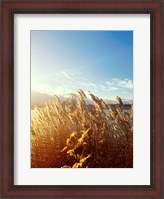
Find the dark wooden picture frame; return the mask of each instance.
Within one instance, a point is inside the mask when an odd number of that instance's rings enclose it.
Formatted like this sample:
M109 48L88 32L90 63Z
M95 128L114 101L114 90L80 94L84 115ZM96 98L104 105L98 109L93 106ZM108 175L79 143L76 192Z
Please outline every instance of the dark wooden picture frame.
M163 126L162 118L164 110L162 105L163 97L162 87L163 81L163 50L164 44L163 35L164 19L163 12L164 14L163 0L141 0L137 1L131 0L118 0L112 1L108 0L104 1L93 0L80 1L50 0L46 1L40 0L22 0L2 0L1 3L2 22L1 26L2 30L0 34L2 46L1 61L1 121L1 153L2 157L1 166L1 198L36 197L71 198L83 198L112 198L116 197L139 198L164 198L164 193L163 189L164 179L163 157L162 150L164 150L163 145ZM150 14L151 20L151 39L150 43L151 51L150 69L151 73L151 83L150 87L151 91L150 101L151 107L150 106L151 113L150 117L151 130L150 135L151 133L151 158L150 167L151 185L118 185L120 186L112 185L98 185L94 186L90 185L84 185L80 186L76 185L53 185L55 186L45 185L40 186L38 185L14 185L14 113L14 28L14 15L19 13L24 14L38 13L45 14L53 14L58 13L63 14L68 13L103 14Z

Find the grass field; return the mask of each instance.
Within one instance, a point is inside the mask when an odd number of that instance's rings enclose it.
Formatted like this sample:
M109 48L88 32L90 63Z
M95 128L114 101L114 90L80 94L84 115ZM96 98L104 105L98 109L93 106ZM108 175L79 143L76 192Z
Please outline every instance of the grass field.
M124 105L119 97L117 99L117 105L114 106L108 103L106 103L101 99L91 93L87 96L81 89L78 93L62 101L57 95L53 102L48 103L41 107L37 107L37 103L32 111L31 118L31 167L34 168L133 168L133 113L132 106L128 111L124 109Z

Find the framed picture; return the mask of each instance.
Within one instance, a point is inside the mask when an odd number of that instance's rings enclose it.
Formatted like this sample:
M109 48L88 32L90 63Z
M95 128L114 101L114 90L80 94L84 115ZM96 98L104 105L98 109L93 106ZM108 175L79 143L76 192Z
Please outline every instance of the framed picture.
M2 198L29 197L80 198L111 198L115 197L148 198L162 198L163 194L163 159L162 152L163 142L162 121L163 109L162 105L163 95L162 89L163 79L163 14L163 1L143 0L139 2L132 1L66 1L62 0L42 1L5 1L1 2L2 18L2 29L1 33L2 51L2 64L1 71L2 85L1 89L2 115L2 162L1 169L2 177L1 194Z

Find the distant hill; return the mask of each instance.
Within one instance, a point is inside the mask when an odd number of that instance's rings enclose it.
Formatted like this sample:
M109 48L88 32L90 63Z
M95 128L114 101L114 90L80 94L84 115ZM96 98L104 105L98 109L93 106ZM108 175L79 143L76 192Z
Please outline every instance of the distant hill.
M35 107L34 106L34 105L41 106L47 102L51 102L54 101L55 97L51 95L49 95L45 93L41 93L33 91L31 93L31 108Z
M34 105L41 106L42 106L46 103L51 102L55 100L55 96L44 93L36 92L37 91L32 91L31 94L31 107L33 110L34 106ZM68 93L70 94L66 94L65 96L59 95L57 96L59 97L61 101L63 101L67 98L74 96L76 95L72 93ZM123 99L122 100L124 105L133 104L133 100ZM110 104L116 104L116 101L115 100L103 99L105 102L105 103ZM88 99L88 104L92 104L92 100Z

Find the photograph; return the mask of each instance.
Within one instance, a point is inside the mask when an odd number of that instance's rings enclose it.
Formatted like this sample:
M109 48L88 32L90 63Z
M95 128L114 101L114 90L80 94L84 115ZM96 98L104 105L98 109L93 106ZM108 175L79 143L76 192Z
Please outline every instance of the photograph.
M163 36L164 28L164 3L160 0L140 0L102 1L51 0L47 1L39 0L22 0L18 1L8 0L1 0L0 4L1 16L0 24L1 29L0 33L1 53L0 59L1 83L1 132L1 177L0 198L51 198L62 199L67 198L82 199L123 198L162 199L164 195L163 185L164 181L164 156L162 156L164 147L163 139L164 125L163 119L164 111L163 103L164 99L163 89L164 81L164 40Z
M31 133L30 137L31 141L31 168L133 168L133 70L133 31L88 30L30 30L30 37L31 80Z

